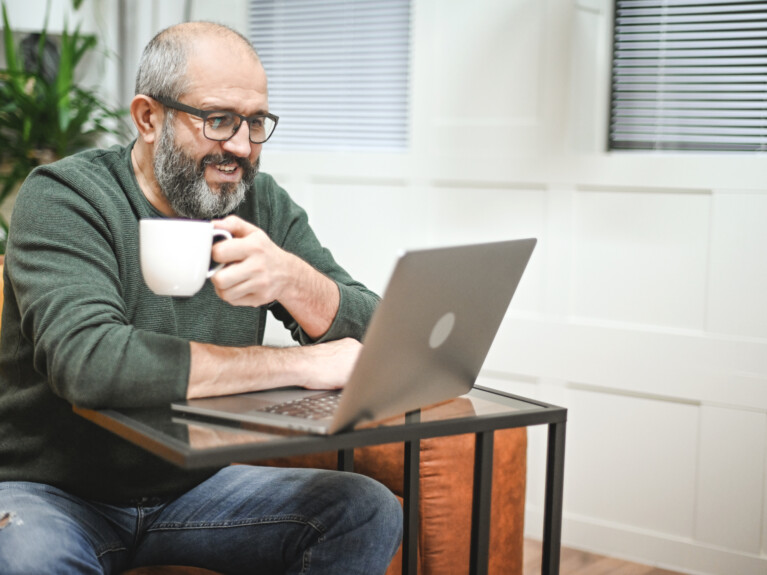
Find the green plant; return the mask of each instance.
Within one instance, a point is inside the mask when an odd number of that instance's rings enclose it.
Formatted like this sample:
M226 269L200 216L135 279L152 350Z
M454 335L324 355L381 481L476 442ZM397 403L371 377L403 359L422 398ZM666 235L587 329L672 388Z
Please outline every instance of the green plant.
M22 43L16 44L4 1L2 3L3 33L6 67L0 70L0 204L10 195L35 167L94 145L99 137L105 134L125 135L123 119L125 111L114 108L103 102L96 91L79 86L74 73L84 57L98 46L96 36L81 33L79 24L72 33L65 24L58 43L58 50L48 34L48 10L46 11L45 22L31 53L24 54ZM0 214L0 253L4 253L9 222ZM76 9L82 1L78 0L74 4Z

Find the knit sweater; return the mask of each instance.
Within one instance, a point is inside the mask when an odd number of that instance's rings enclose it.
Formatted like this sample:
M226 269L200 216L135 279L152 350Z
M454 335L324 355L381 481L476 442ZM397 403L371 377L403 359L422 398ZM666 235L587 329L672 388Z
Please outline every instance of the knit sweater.
M85 498L118 503L141 497L172 497L210 477L216 470L185 471L73 414L72 404L92 408L160 407L185 397L190 371L190 340L230 346L261 345L265 327L267 308L235 307L218 298L209 281L193 298L158 297L144 284L139 265L138 219L161 216L140 191L130 162L131 145L84 152L35 170L22 186L15 206L4 267L4 303L0 336L0 481L19 480L50 484ZM361 339L379 298L349 276L311 232L305 212L267 174L259 174L236 214L263 229L278 246L301 257L338 284L341 297L337 317L321 341L350 337ZM301 344L313 343L281 305L275 303L269 308Z

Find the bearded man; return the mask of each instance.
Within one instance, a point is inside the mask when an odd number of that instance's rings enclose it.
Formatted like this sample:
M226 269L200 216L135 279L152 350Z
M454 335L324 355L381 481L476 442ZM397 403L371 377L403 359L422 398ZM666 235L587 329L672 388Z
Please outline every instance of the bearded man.
M396 498L380 484L356 474L243 466L201 471L181 470L73 414L72 407L109 408L165 406L176 400L294 385L320 389L343 387L357 357L362 336L379 298L349 276L315 238L305 214L269 176L259 172L259 155L279 119L269 112L266 74L249 41L227 27L206 23L186 23L160 32L143 51L130 113L139 135L129 146L87 151L36 170L22 187L15 207L4 267L5 294L0 341L0 509L8 520L0 532L0 563L3 573L118 573L136 565L185 563L227 573L383 573L400 542L401 510ZM213 219L234 237L213 246L212 259L227 264L192 298L155 296L141 279L137 222L145 218ZM301 346L278 350L261 346L268 311L290 329Z

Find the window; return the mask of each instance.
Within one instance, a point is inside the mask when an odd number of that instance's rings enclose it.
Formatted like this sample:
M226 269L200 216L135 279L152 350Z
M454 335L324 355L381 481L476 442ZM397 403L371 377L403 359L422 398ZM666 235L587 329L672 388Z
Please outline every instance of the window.
M267 73L269 84L270 110L280 116L279 126L270 142L270 147L295 150L398 151L408 147L408 113L410 42L410 0L251 0L249 6L249 26L250 40L258 51Z
M767 152L767 2L754 0L616 0L609 146L610 150L670 150Z

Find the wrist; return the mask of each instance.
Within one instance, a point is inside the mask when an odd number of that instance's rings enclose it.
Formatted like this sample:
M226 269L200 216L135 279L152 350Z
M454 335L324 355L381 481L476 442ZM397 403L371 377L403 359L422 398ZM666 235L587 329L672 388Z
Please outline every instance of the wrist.
M298 323L307 335L313 340L321 338L328 330L334 321L340 305L340 290L335 281L320 272L298 257L291 254L292 261L287 268L293 271L286 276L286 281L278 301Z

